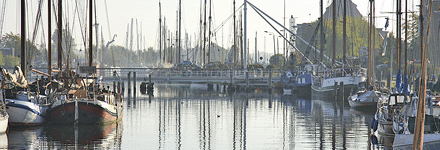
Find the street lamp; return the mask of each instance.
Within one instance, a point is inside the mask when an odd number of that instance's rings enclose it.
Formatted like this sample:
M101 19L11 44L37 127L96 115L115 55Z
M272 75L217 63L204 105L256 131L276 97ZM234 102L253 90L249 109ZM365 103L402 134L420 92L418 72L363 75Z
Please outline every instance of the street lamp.
M274 55L277 54L276 51L276 47L275 43L276 45L275 40L275 36L273 32L264 31L265 33L269 33L268 34L273 36L274 50Z

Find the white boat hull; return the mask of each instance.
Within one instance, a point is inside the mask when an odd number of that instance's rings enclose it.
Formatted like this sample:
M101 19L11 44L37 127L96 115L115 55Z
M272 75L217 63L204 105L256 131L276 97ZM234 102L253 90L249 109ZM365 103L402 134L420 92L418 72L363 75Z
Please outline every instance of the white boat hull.
M7 104L7 108L6 109L9 115L9 122L11 126L21 126L19 125L32 126L44 124L45 118L43 117L45 112L44 108L34 103L26 101L8 99L6 100Z
M396 134L394 140L393 145L393 149L412 149L414 137L414 134ZM423 149L438 149L438 148L440 145L440 135L439 133L435 133L427 134L425 132L423 139Z
M5 133L8 127L8 125L9 115L5 112L7 111L1 110L0 111L1 111L0 114L0 134Z

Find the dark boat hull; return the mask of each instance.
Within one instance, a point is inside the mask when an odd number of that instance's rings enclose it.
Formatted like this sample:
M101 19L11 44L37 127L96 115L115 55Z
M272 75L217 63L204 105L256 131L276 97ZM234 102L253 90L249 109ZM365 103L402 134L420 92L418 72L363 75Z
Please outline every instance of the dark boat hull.
M77 101L69 101L61 104L57 104L50 109L48 113L48 116L51 124L58 124L69 125L77 123L77 124L100 125L113 123L118 121L122 119L122 105L116 106L118 105L110 105L104 102L96 100L92 101L88 100L81 100Z

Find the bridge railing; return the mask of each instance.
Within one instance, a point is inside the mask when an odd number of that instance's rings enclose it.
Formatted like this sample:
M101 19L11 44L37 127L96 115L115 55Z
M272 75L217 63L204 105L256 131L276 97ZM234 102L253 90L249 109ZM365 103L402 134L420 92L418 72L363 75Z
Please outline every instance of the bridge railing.
M234 77L245 77L245 70L233 69L222 69L210 70L206 69L192 70L182 70L163 68L100 68L97 69L98 73L104 77L112 77L116 73L116 77L123 77L123 78L127 77L129 72L131 72L131 76L133 76L133 72L136 72L136 77L143 77L147 78L150 74L154 77L174 77L179 76L184 77L182 76L193 77L230 77L231 75ZM272 78L277 78L281 76L284 71L279 69L274 70L247 70L250 78L268 78L270 73L272 73Z

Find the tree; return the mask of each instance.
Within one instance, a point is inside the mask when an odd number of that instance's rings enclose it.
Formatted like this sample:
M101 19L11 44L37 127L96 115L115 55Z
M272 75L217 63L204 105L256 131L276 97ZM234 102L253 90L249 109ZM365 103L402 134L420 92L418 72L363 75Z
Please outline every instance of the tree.
M278 68L282 67L284 65L285 59L282 54L278 54L271 56L269 60L270 64L276 65Z

